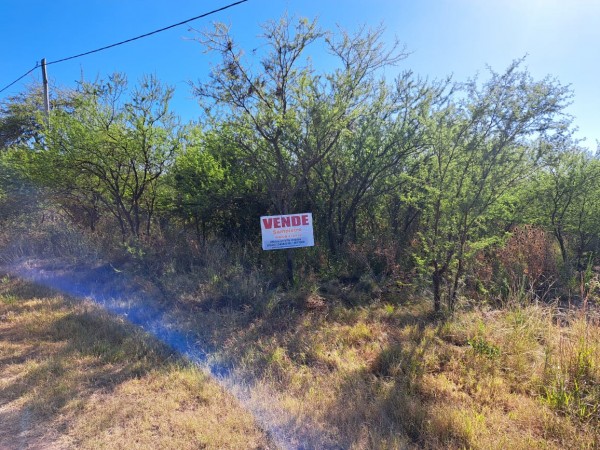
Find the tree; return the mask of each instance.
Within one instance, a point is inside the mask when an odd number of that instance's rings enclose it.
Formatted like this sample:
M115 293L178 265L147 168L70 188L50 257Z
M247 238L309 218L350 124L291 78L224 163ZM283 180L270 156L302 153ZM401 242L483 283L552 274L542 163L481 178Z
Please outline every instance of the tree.
M553 152L539 178L534 189L536 201L540 208L537 213L542 224L549 227L558 242L563 263L567 268L572 262L578 271L585 268L584 253L589 250L591 245L600 235L600 223L598 219L600 212L600 162L597 155L592 155L586 150L578 147L570 140L560 146L553 148Z
M41 135L43 123L40 119L42 106L42 99L41 88L38 86L33 86L28 92L11 97L0 103L0 150L21 145L26 145L31 141L41 144Z
M217 24L214 32L206 33L200 39L208 51L217 51L221 57L221 63L213 68L210 82L196 84L195 93L203 100L212 117L219 111L218 118L231 128L233 141L257 172L277 213L284 214L292 212L299 196L307 188L308 181L316 165L329 155L342 136L360 116L364 108L363 101L371 95L374 75L378 69L395 63L406 56L395 48L386 51L381 41L382 29L371 32L362 31L354 35L343 33L339 41L318 28L316 23L301 19L294 24L286 16L281 21L265 24L263 37L269 50L260 58L261 70L258 74L245 62L243 53L236 45L225 25ZM339 61L339 68L329 74L317 74L307 59L307 48L318 42L324 42L327 49ZM293 281L292 253L288 250L288 278Z
M465 96L458 102L452 99L447 106L437 114L431 124L431 153L423 181L428 188L429 201L424 213L424 228L421 233L423 261L422 265L431 276L433 288L434 306L437 312L441 308L442 288L445 282L448 288L447 300L450 309L454 308L459 282L464 272L469 250L482 246L495 235L486 229L494 225L496 212L509 193L537 167L544 146L533 146L533 140L562 131L566 125L562 112L570 91L550 78L534 82L527 72L519 70L520 61L515 61L502 75L492 71L489 80L480 87L474 80L461 87Z
M0 228L4 222L20 216L25 216L37 209L40 198L36 190L28 181L24 175L19 159L14 153L14 150L8 150L0 153Z
M33 85L25 92L10 97L0 103L0 221L8 220L13 217L26 215L34 211L44 199L41 191L32 184L29 174L27 162L34 147L42 148L44 144L44 122L42 94L42 89L40 85ZM57 90L55 95L51 98L51 106L65 108L69 106L63 91Z
M57 198L68 209L82 208L90 219L92 229L100 206L114 216L119 225L124 240L128 236L138 237L150 234L159 180L172 160L173 155L179 144L175 117L167 110L173 89L163 87L154 77L147 77L133 91L129 100L123 101L122 97L127 93L127 82L124 76L115 74L105 83L83 83L78 91L72 94L73 110L57 109L52 112L49 123L44 135L44 147L38 149L33 158L35 165L32 169L38 182L49 187L58 194Z
M397 192L412 168L409 162L426 148L426 123L433 104L440 98L444 83L430 85L422 80L415 79L411 72L403 72L391 87L382 82L373 85L372 97L363 101L363 110L336 144L332 151L315 166L311 189L314 204L321 208L321 217L326 219L329 249L335 254L344 243L350 227L355 225L359 211L364 205L380 203L383 196Z
M191 126L185 129L184 147L177 155L173 166L168 175L173 197L172 206L178 216L193 224L199 242L205 243L208 230L220 232L225 237L246 239L250 234L254 235L255 225L254 217L266 208L263 192L251 168L241 159L238 148L231 145L231 139L227 137L228 130L224 127L203 133L198 126Z

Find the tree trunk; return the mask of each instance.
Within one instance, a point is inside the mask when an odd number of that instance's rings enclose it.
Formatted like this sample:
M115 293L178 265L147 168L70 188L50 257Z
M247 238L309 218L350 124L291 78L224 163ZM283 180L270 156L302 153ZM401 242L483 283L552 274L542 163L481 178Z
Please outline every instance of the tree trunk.
M461 257L458 262L458 267L455 274L451 293L448 299L448 306L450 311L454 311L456 301L458 286L463 270L463 258Z
M564 236L559 228L555 228L555 233L554 233L558 241L560 249L563 262L566 265L568 261L568 257L566 247L564 240Z
M200 219L198 214L194 212L193 217L196 236L197 242L202 245L203 244L201 227L200 224Z
M432 280L434 307L434 312L440 312L441 308L441 294L442 274L441 270L435 269L432 275Z
M450 311L454 311L457 295L459 281L463 274L464 266L464 251L466 243L466 234L462 235L461 240L460 247L458 255L458 265L456 271L448 300L448 306Z
M328 238L329 249L331 254L337 256L338 253L337 238L333 222L330 221L329 224L327 232Z

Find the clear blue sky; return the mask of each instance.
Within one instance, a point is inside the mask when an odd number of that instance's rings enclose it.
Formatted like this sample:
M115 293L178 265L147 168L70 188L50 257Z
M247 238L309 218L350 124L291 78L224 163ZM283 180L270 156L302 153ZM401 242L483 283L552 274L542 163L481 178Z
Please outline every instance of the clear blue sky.
M185 120L196 119L200 110L188 87L188 81L206 78L215 55L204 54L189 28L206 29L214 20L228 23L242 45L249 50L256 46L255 38L260 32L259 24L270 19L278 19L285 11L298 16L317 17L324 28L332 29L337 25L352 31L362 24L375 27L383 22L390 43L396 35L413 54L399 66L433 78L453 74L455 80L463 81L479 72L484 78L487 64L497 71L503 71L512 60L528 54L525 64L536 79L551 75L572 86L575 96L568 112L575 116L575 123L580 129L578 136L588 138L585 144L593 150L600 138L600 0L388 0L250 0L245 3L205 19L106 51L49 67L49 76L56 85L72 86L83 74L87 80L105 76L116 71L125 72L133 82L146 73L156 74L158 78L176 88L173 110ZM52 61L124 40L201 14L232 2L228 0L43 0L0 0L0 88L4 86L34 66L42 58ZM39 69L0 96L18 93L29 82L42 78Z

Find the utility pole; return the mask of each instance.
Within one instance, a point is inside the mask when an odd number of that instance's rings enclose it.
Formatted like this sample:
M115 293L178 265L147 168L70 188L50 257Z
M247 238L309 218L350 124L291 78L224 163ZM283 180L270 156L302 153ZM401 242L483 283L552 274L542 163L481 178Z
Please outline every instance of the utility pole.
M47 121L49 117L50 104L49 103L49 93L47 73L46 66L46 60L44 57L41 61L42 74L43 78L44 101L44 108L46 115Z

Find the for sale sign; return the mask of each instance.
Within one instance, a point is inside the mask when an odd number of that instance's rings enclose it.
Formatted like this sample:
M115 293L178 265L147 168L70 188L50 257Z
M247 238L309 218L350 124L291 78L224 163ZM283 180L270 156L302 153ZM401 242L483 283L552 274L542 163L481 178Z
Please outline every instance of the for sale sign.
M271 216L261 216L262 246L263 250L271 250L292 248L314 246L313 222L311 213L303 213L298 214Z

